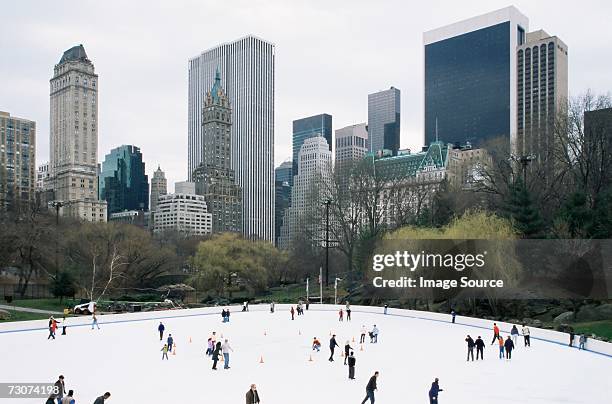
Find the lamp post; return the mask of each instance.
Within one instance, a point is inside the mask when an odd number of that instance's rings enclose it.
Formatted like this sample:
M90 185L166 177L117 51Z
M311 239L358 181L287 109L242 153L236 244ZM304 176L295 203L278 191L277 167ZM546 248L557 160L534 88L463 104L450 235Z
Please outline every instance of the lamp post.
M523 186L526 187L527 185L526 177L527 167L529 163L536 159L536 156L533 154L517 156L513 154L511 154L509 160L516 162L520 164L522 168L523 180Z
M59 218L59 214L60 208L70 205L70 201L64 201L54 200L56 201L51 201L47 204L56 210L56 223L55 252L55 258L56 280L59 274L58 249L59 249L58 242L59 237L58 236Z
M335 278L334 288L335 292L334 299L334 303L336 306L337 302L337 293L338 281L340 281L343 279L335 277L337 278Z

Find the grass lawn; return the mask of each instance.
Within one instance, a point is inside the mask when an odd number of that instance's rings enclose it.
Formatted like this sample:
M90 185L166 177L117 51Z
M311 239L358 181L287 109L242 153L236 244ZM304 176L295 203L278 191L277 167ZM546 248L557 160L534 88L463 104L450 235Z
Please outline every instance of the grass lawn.
M44 319L48 319L50 315L36 313L22 312L10 310L6 310L11 314L10 320L0 320L0 324L1 323L20 321L37 320Z
M64 308L71 308L75 305L79 303L79 300L74 300L74 301L70 298L64 298L60 304L60 298L49 298L45 299L18 299L14 300L11 304L20 307L32 308L37 309L53 311L62 312Z
M600 321L577 323L571 324L574 328L577 333L581 333L594 334L598 336L606 337L612 340L612 320L604 320Z

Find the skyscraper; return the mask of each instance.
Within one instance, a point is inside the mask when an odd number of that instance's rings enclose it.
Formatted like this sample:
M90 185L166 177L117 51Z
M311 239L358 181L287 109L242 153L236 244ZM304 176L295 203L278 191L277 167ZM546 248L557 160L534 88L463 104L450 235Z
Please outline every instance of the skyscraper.
M106 155L102 165L102 170L99 179L99 199L107 201L107 210L109 214L130 210L136 210L147 211L149 206L149 190L148 177L145 173L145 165L139 148L132 145L123 145L112 150Z
M95 72L93 63L89 60L82 45L78 45L64 52L62 58L54 68L54 74L50 81L50 166L55 200L66 204L59 213L91 221L106 221L106 202L98 200L97 165L98 141L98 76Z
M12 117L9 113L0 111L0 210L6 208L13 210L27 209L35 200L35 188L36 184L35 167L36 123L27 119Z
M516 48L525 42L525 33L528 29L528 19L513 6L423 33L425 58L424 75L424 111L425 145L434 142L438 137L448 142L464 144L468 141L477 146L488 139L503 136L513 140L516 135L517 117L517 99Z
M221 83L233 108L233 122L231 130L231 142L232 146L231 167L235 172L237 184L242 188L242 232L246 237L264 239L272 242L274 238L274 60L275 50L273 44L251 35L233 42L223 44L208 50L189 60L188 150L188 175L191 180L195 168L205 162L202 114L207 91L218 69L221 76Z
M331 152L332 148L332 116L328 114L321 114L296 120L293 121L293 135L292 139L293 147L293 165L292 176L298 175L298 154L303 144L306 139L315 136L323 136L327 142ZM293 185L293 178L291 178L288 184Z
M562 145L555 133L555 123L559 113L566 110L568 99L568 48L557 36L551 36L542 30L526 34L526 42L517 48L517 138L512 151L518 156L534 155L537 163L548 173L554 170L556 153Z
M360 123L342 128L335 131L336 148L335 149L335 162L336 166L340 165L345 162L360 160L368 153L368 131L366 123Z
M203 111L203 162L195 169L192 177L196 183L196 194L204 196L209 211L212 215L212 232L241 232L242 200L241 188L236 183L235 174L231 166L231 141L232 109L226 94L221 85L220 73L217 71L212 89L207 93Z
M285 210L290 206L291 200L291 188L290 181L293 177L292 173L293 169L293 165L291 161L285 161L280 166L275 169L275 245L278 245L283 218Z
M368 132L369 148L370 152L377 152L384 149L391 150L392 154L396 156L400 143L400 90L394 87L392 87L387 90L382 91L368 95Z
M280 248L288 249L298 237L304 237L315 245L319 245L324 238L324 226L320 226L323 221L320 208L321 202L326 200L329 192L325 184L331 182L332 154L324 137L316 136L305 140L298 155L298 174L294 178L294 182L291 192L291 206L285 212L281 229L281 235L278 242Z
M158 165L158 169L154 172L153 177L151 180L150 203L150 211L155 212L157 205L158 200L161 195L167 195L167 179L165 178L165 174Z

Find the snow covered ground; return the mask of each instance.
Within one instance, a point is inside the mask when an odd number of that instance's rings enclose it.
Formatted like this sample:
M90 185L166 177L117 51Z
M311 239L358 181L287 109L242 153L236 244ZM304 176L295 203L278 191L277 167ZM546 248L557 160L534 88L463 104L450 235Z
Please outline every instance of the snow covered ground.
M88 326L69 327L67 335L48 342L46 330L26 330L46 326L46 321L26 322L0 325L0 382L54 382L59 374L65 375L66 389L75 389L76 403L91 403L106 390L112 393L110 404L165 403L210 403L221 404L242 403L251 383L257 384L262 404L360 403L365 394L365 385L375 369L380 371L376 403L428 403L427 392L434 378L439 377L442 391L439 399L441 403L499 404L508 403L582 403L605 402L610 396L611 357L577 350L555 343L533 340L531 349L524 349L521 338L510 362L498 359L497 346L490 346L491 331L458 324L394 316L361 312L354 306L351 322L338 323L337 311L322 311L314 304L306 314L291 321L287 306L277 305L277 313L269 314L267 306L252 306L250 312L242 313L233 307L230 323L222 324L219 313L209 314L210 310L190 310L99 316L101 330L93 330ZM214 330L228 339L234 350L230 358L231 369L211 371L212 361L204 355L207 336ZM347 380L348 370L340 356L342 349L336 349L336 362L328 362L330 332L335 333L341 347L348 339L357 351L356 381ZM177 344L177 352L167 361L161 361L161 346L157 331L160 317L181 316L161 319ZM466 363L466 334L475 338L480 334L487 344L484 361ZM374 323L380 330L379 344L366 343L362 352L358 343L361 325L371 328ZM13 402L19 404L44 403L44 399L0 399L0 403ZM322 341L322 350L318 353L311 351L311 340L316 336ZM68 319L74 325L87 323L88 318ZM24 329L18 332L2 331Z

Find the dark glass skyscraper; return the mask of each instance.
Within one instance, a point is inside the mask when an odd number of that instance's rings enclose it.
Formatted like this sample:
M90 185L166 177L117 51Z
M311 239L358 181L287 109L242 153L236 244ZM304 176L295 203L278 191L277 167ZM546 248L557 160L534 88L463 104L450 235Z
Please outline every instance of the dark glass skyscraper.
M108 204L108 214L130 210L148 210L149 204L149 190L148 177L145 173L145 165L139 148L132 145L123 145L112 150L105 157L99 179L99 196L100 200L106 200Z
M332 144L332 116L328 114L322 114L296 120L293 121L293 165L292 176L298 175L298 154L303 144L306 139L315 136L321 136L325 138L331 150ZM290 185L293 185L293 178L291 178Z
M389 150L396 156L400 146L400 110L401 112L400 98L401 94L399 89L392 87L387 90L381 91L368 95L368 148L370 152L377 152L383 150Z
M285 210L291 205L291 183L293 179L292 170L293 172L293 166L291 161L284 161L279 167L275 168L275 244L277 246Z
M475 145L481 144L485 140L499 136L504 136L513 139L516 135L516 89L517 85L516 72L516 48L525 41L525 33L528 28L528 19L512 6L424 33L425 59L424 75L425 101L425 144L429 144L439 138L447 142L464 144L468 141Z

